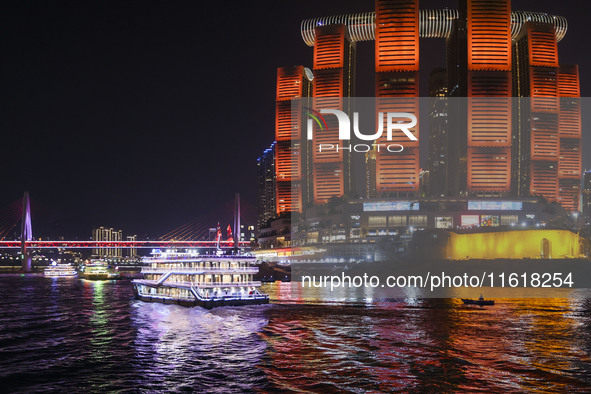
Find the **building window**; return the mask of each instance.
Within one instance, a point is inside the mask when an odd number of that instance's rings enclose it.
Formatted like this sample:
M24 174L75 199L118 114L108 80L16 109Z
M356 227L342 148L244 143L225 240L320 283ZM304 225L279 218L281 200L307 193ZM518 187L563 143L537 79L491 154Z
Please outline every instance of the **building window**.
M451 217L435 217L435 228L444 229L454 228L453 227L453 218Z
M388 220L389 222L389 226L390 228L395 227L405 227L407 224L407 216L405 215L396 215L394 216L390 216Z
M409 218L409 225L412 226L427 226L427 215L410 215Z
M381 228L385 229L386 227L386 216L369 216L368 219L368 227L371 228Z
M514 225L518 223L518 216L516 215L502 215L500 221L500 225L503 226L509 226L513 224Z

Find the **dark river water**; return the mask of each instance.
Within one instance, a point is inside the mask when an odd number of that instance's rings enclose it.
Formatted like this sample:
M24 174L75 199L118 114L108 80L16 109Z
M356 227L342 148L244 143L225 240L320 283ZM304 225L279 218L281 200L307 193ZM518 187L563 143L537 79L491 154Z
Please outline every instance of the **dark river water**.
M371 392L525 392L591 392L591 292L577 292L572 298L546 299L498 300L494 307L482 308L463 305L455 299L429 299L359 305L302 303L292 296L289 283L266 284L263 290L271 295L272 304L263 306L229 307L208 310L142 302L134 299L131 284L126 281L88 281L76 279L49 279L41 277L2 277L0 283L0 392L70 391L103 392L110 391L135 392L186 391L205 392L284 391L332 392L336 391Z

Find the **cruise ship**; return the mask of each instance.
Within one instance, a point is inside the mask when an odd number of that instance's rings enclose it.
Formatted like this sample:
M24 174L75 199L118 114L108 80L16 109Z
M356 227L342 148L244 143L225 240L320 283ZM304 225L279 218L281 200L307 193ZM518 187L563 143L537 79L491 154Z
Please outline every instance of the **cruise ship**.
M208 309L219 306L234 306L258 304L266 304L270 301L268 295L260 293L259 289L261 282L253 280L253 275L258 272L258 267L253 266L256 258L252 256L240 254L232 255L228 254L202 255L196 250L187 250L183 252L175 250L152 250L152 257L144 259L151 265L142 269L143 279L133 281L136 297L142 301L155 302L185 306L200 306Z
M117 279L119 275L108 267L108 263L106 261L98 259L92 259L84 265L84 269L81 275L84 279L93 280L102 280Z
M54 262L50 265L44 270L44 276L46 277L69 278L73 278L77 277L77 272L74 267L70 264L59 264Z

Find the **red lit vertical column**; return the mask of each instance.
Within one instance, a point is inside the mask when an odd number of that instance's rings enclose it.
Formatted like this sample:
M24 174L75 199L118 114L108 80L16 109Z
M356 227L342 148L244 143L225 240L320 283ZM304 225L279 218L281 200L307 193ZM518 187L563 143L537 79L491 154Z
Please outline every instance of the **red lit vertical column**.
M302 175L301 164L301 136L300 129L301 117L299 112L292 117L292 99L304 97L307 80L303 66L278 68L277 77L276 104L276 158L275 163L277 214L289 212L302 212L302 198L301 181Z
M314 48L314 74L313 87L314 109L318 111L325 109L332 109L343 110L342 97L348 95L345 78L351 49L351 43L347 36L345 25L339 25L320 26L316 28L316 40ZM341 149L321 150L321 145L343 148L347 141L339 141L338 124L336 117L331 115L325 115L326 127L321 128L314 124L314 130L312 146L313 152L313 197L315 203L325 203L332 197L340 197L345 194L346 184L346 159L345 152Z
M511 4L509 0L467 0L467 7L468 82L467 169L467 180L468 192L472 194L503 194L509 192L511 185L511 73Z
M527 52L529 90L528 94L531 98L530 108L531 112L529 129L530 139L530 194L542 196L549 201L557 201L559 185L559 165L560 143L558 117L559 108L558 89L558 62L557 49L554 26L550 24L533 23L529 22L524 25L526 42L521 42Z
M558 198L559 203L566 209L570 211L576 211L579 207L581 170L582 166L581 157L581 117L579 79L578 67L574 65L561 65L559 69L558 80L560 103L558 122L559 126L560 152L558 166L559 189Z
M413 114L419 119L419 81L418 77L419 63L419 26L418 15L419 7L418 0L375 0L376 12L375 47L377 109L385 118L377 120L383 122L386 131L386 121L385 117L388 112L404 112ZM402 133L394 133L391 140L386 140L386 133L376 142L380 144L399 144L404 147L403 151L395 153L382 149L376 152L376 193L383 195L416 195L419 191L419 124L409 130L416 136L417 141L411 141ZM399 120L403 122L409 122L408 118Z

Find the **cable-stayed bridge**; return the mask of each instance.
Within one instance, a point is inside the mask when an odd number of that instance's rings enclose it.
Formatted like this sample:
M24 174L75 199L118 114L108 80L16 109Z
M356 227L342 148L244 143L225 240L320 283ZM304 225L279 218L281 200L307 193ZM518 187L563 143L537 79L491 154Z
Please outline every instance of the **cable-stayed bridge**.
M162 236L158 240L136 241L99 241L89 240L83 241L55 240L34 240L32 232L30 199L29 194L25 192L22 202L16 202L10 205L0 213L0 249L21 249L22 271L31 271L31 249L105 249L120 248L124 249L193 248L201 248L236 249L250 246L250 241L242 241L236 242L236 236L232 238L232 232L239 236L241 232L241 213L239 195L234 201L234 208L230 214L227 210L222 216L222 220L217 222L217 228L211 228L212 217L198 218L175 229ZM7 236L16 229L19 223L21 224L19 240L6 240ZM221 223L233 223L228 225L228 239L222 241L220 224ZM217 232L215 241L210 239L212 229ZM246 223L254 223L255 221L247 217Z

